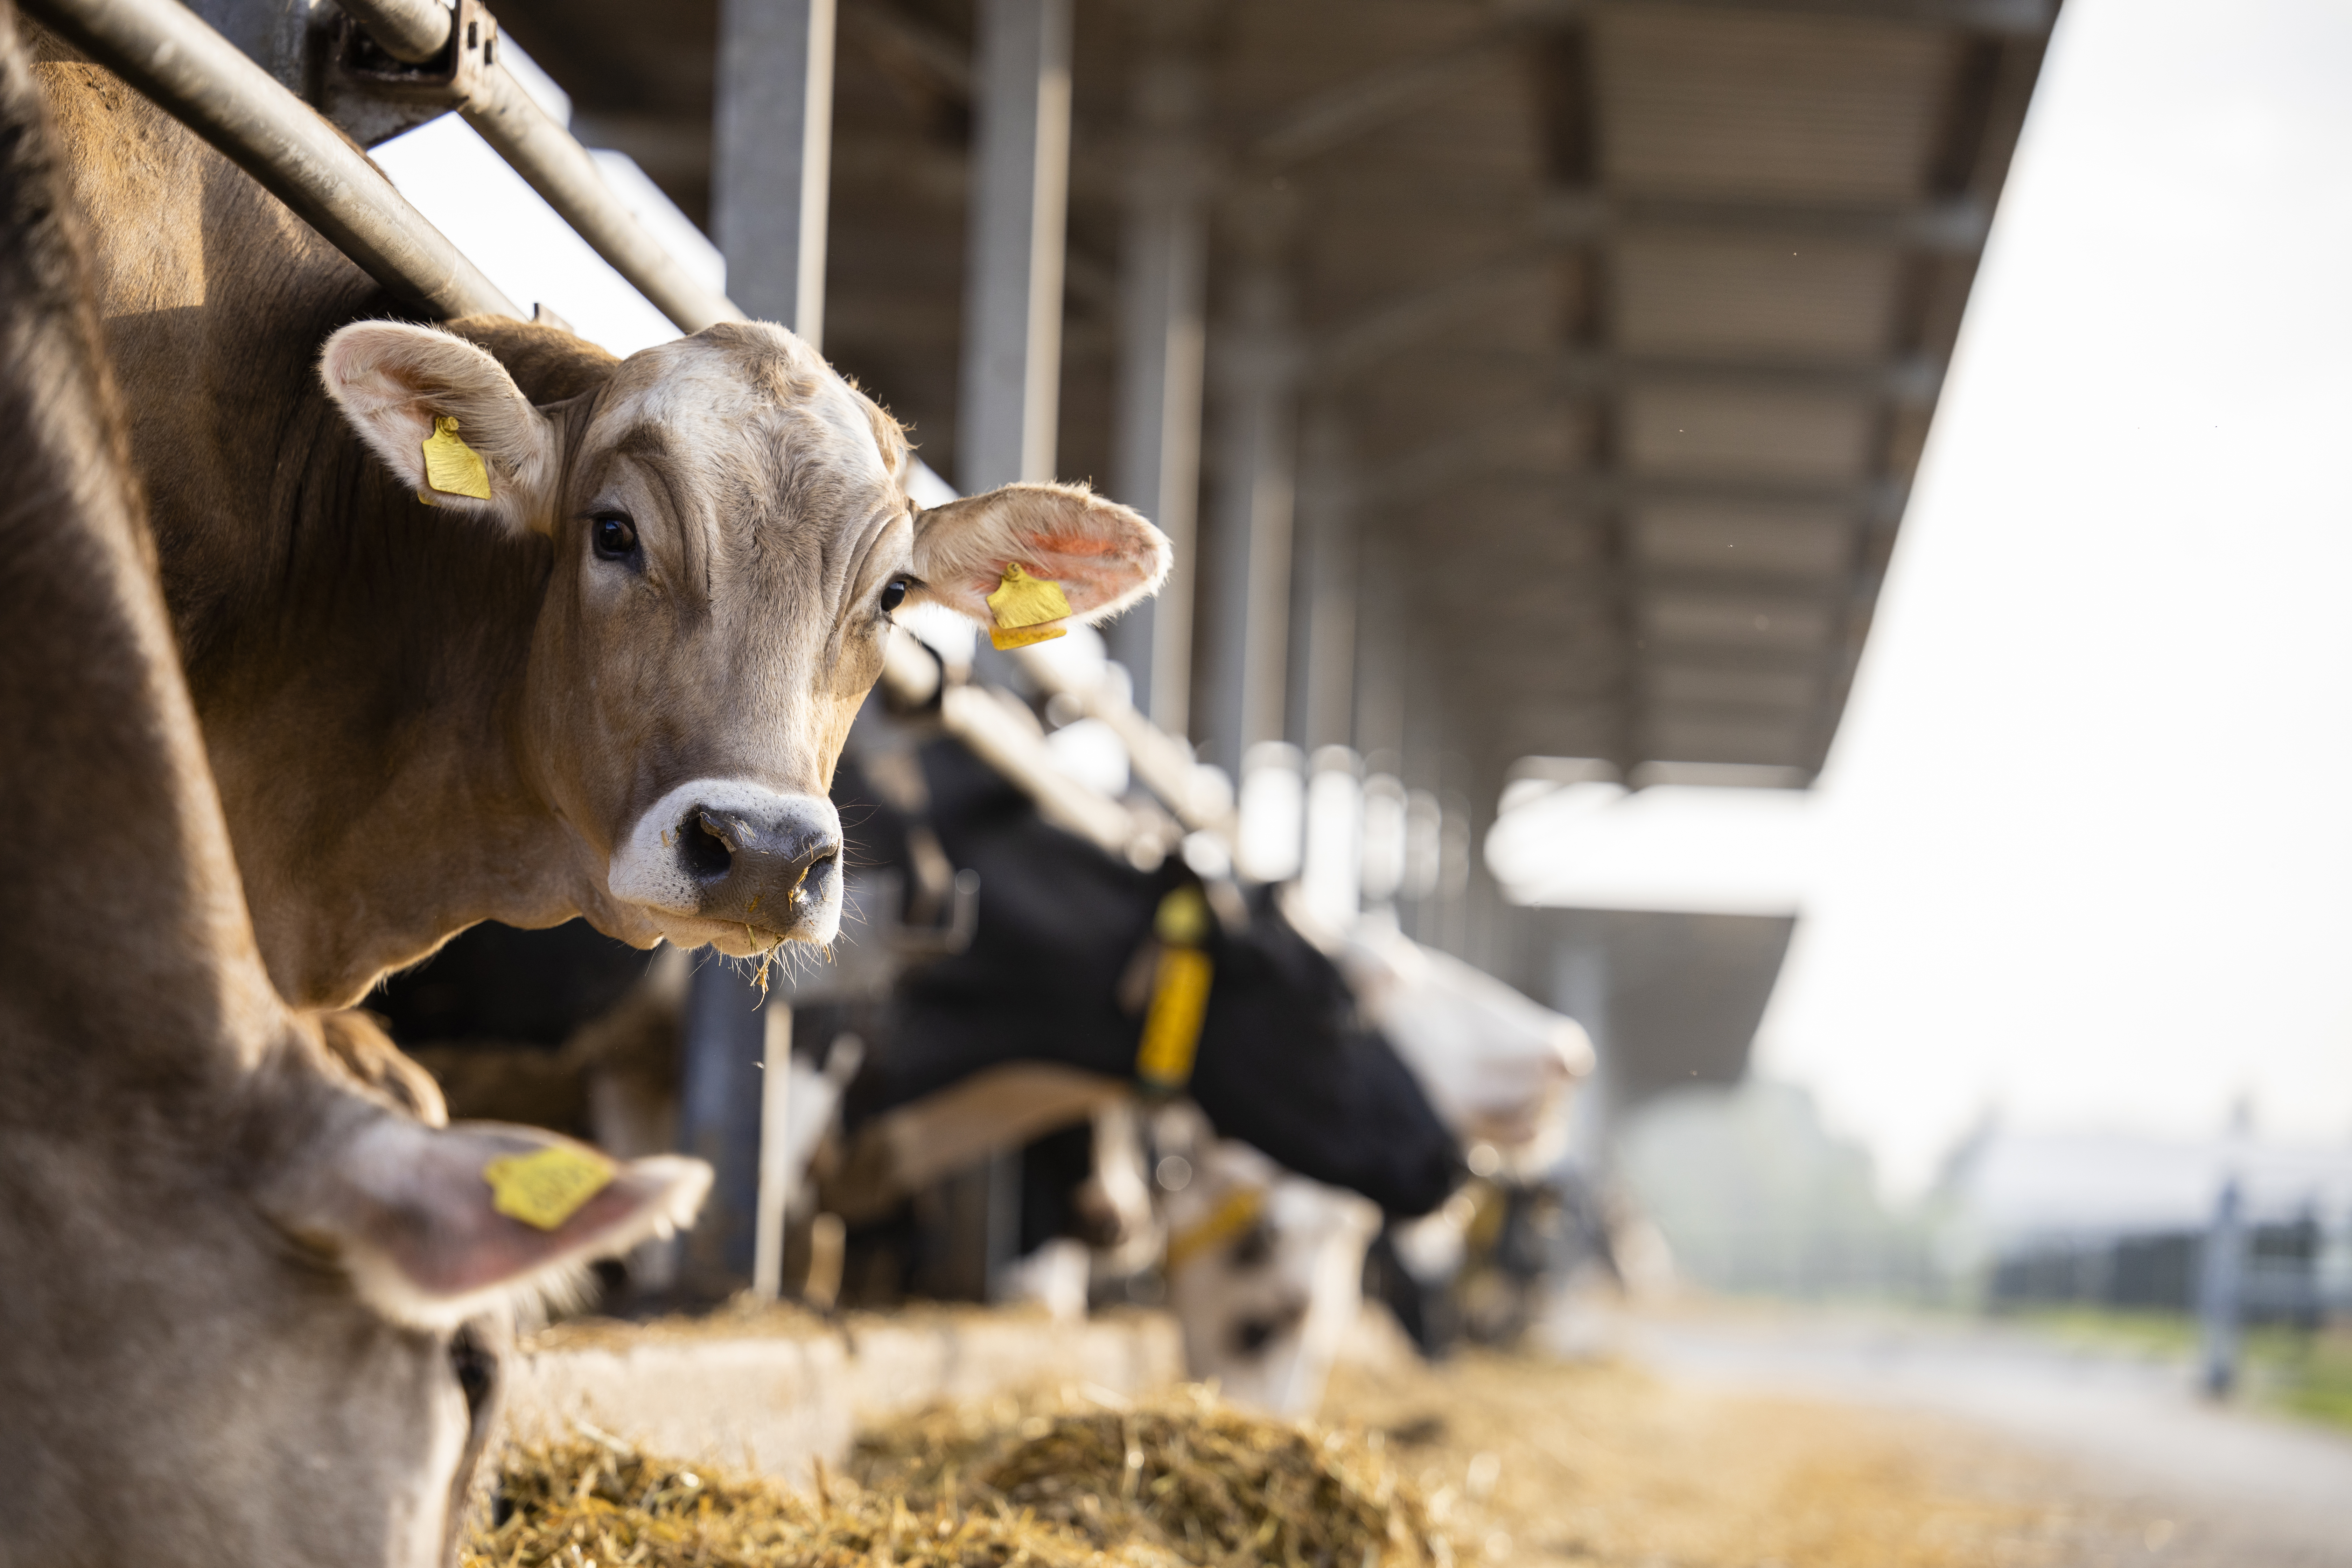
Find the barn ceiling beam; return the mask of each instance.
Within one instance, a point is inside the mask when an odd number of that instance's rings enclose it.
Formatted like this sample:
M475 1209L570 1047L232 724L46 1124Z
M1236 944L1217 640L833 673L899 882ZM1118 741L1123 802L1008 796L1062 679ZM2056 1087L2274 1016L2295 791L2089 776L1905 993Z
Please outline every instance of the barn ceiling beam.
M1684 8L1748 11L1784 15L1847 17L1942 26L2000 36L2036 37L2048 34L2055 21L2057 0L1509 0L1507 12L1515 18L1541 25L1560 26L1586 23L1606 7L1631 10L1671 5Z
M1352 375L1390 354L1444 331L1491 305L1496 296L1554 264L1560 252L1618 239L1659 237L1762 239L1913 250L1937 255L1973 256L1980 250L1990 228L1990 213L1981 202L1966 196L1928 203L1828 206L1612 195L1587 191L1559 191L1542 200L1528 216L1528 239L1465 272L1401 295L1372 309L1326 336L1316 352L1316 374L1327 381Z
M1298 163L1409 116L1429 101L1463 85L1473 74L1492 63L1515 40L1514 29L1487 30L1452 49L1384 68L1311 96L1273 121L1247 148L1247 161L1268 173Z
M1617 194L1588 189L1558 189L1537 204L1530 225L1540 237L1556 245L1581 246L1621 237L1664 236L1783 239L1923 251L1937 255L1973 256L1982 250L1992 217L1986 204L1968 195L1924 202L1818 205Z
M906 11L892 0L853 0L842 11L842 18L869 48L887 57L889 62L926 79L933 90L952 101L970 104L975 92L971 45L943 29Z
M1874 523L1890 523L1899 517L1909 486L1894 476L1829 482L1660 475L1634 476L1612 470L1562 472L1530 466L1514 447L1525 446L1526 422L1509 425L1478 428L1442 441L1366 475L1363 493L1368 505L1393 511L1411 508L1470 473L1486 479L1498 477L1551 495L1562 508L1613 508L1663 500L1696 500L1852 511Z

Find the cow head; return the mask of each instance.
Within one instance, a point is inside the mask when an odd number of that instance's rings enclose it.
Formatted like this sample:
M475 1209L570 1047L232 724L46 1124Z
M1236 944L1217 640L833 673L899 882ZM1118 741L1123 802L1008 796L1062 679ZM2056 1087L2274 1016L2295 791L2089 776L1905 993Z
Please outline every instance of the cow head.
M790 332L770 324L727 324L630 356L592 390L563 403L534 407L492 355L445 331L409 325L362 321L330 338L320 366L328 390L359 434L404 485L436 506L478 514L480 525L541 536L553 551L516 729L529 783L575 837L577 902L599 927L644 946L659 938L747 956L787 940L829 942L840 921L842 834L827 785L852 720L880 671L893 609L929 599L982 622L1008 565L1060 583L1076 619L1103 619L1156 588L1169 565L1167 541L1140 516L1075 487L1020 484L927 510L908 500L909 453L898 425ZM444 420L481 461L478 482L430 468L425 447Z
M0 1455L32 1475L0 1502L0 1558L11 1563L198 1562L257 1565L364 1563L386 1568L443 1568L453 1563L499 1417L511 1336L550 1300L577 1300L589 1263L688 1223L711 1178L708 1166L675 1156L620 1163L551 1133L484 1122L430 1128L339 1083L293 1028L256 1069L220 1071L213 1040L173 1026L204 1013L153 1005L147 1048L181 1047L173 1094L124 1091L113 1113L127 1125L187 1127L187 1137L151 1141L135 1158L107 1158L114 1146L17 1137L0 1157L0 1183L23 1207L0 1226L8 1351L0 1360L0 1399L19 1431L0 1436Z

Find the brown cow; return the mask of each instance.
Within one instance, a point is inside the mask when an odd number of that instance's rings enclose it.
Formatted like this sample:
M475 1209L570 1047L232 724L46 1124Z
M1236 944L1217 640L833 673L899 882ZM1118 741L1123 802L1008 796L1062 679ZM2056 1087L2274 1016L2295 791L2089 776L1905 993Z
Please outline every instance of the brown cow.
M316 1025L289 1013L262 967L174 645L82 273L80 236L26 61L0 2L0 724L10 751L0 774L0 882L7 921L0 968L0 1563L234 1563L245 1568L430 1568L447 1561L498 1394L493 1329L455 1327L689 1215L709 1176L697 1162L663 1158L618 1166L548 1133L477 1124L431 1131L331 1071ZM493 1189L486 1165L515 1155L584 1171L568 1215L536 1209L548 1229L510 1217L513 1188Z
M932 598L980 620L1009 563L1061 582L1076 616L1099 620L1153 589L1167 569L1167 542L1138 515L1071 487L1018 486L919 513L904 493L909 458L898 426L792 334L772 325L725 325L619 361L555 329L475 319L445 331L369 320L389 307L362 274L238 171L103 70L57 58L43 67L77 193L99 226L99 306L130 405L134 458L150 483L164 584L270 974L298 1005L348 1006L381 976L481 919L540 928L583 913L608 935L753 954L785 940L826 942L838 925L840 832L825 789L850 720L878 672L891 608ZM423 443L443 416L486 460L489 500L424 490Z

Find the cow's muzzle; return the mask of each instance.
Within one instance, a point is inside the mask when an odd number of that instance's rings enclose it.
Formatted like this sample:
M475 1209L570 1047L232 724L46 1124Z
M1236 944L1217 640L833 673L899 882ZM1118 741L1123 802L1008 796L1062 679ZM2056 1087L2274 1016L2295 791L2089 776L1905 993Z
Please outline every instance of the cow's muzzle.
M841 893L842 837L837 812L823 796L784 794L734 780L702 780L671 790L642 816L612 864L609 880L614 894L656 911L667 936L681 942L710 942L730 952L744 953L766 948L780 940L828 942L837 931Z

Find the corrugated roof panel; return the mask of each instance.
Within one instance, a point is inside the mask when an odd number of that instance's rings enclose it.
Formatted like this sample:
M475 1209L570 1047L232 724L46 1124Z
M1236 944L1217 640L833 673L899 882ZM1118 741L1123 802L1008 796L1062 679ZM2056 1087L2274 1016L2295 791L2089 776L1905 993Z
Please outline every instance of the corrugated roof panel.
M1646 679L1647 690L1655 703L1687 706L1806 709L1820 698L1820 681L1815 676L1800 671L1664 665L1650 671Z
M1759 595L1675 593L1661 593L1650 598L1645 616L1648 637L1661 643L1777 650L1811 650L1826 645L1832 628L1829 608L1817 601Z
M1954 68L1954 36L1913 26L1864 20L1645 5L1600 11L1594 31L1602 115L1600 147L1605 179L1635 191L1834 202L1900 200L1922 191L1948 82Z
M1681 715L1669 712L1654 715L1648 724L1648 751L1656 759L1684 762L1725 762L1772 766L1804 766L1805 725L1801 721L1747 719L1739 716Z
M1791 480L1833 480L1860 478L1866 472L1879 414L1872 402L1850 395L1658 386L1635 388L1623 398L1623 449L1631 469L1641 474Z
M1770 354L1864 360L1885 353L1889 344L1902 279L1900 257L1889 250L1829 244L1659 237L1624 239L1612 247L1616 342L1628 351Z
M1754 506L1682 502L1649 504L1636 510L1633 529L1637 553L1644 564L1654 568L1759 573L1780 576L1833 577L1852 569L1855 521L1849 515L1824 509L1769 509Z

